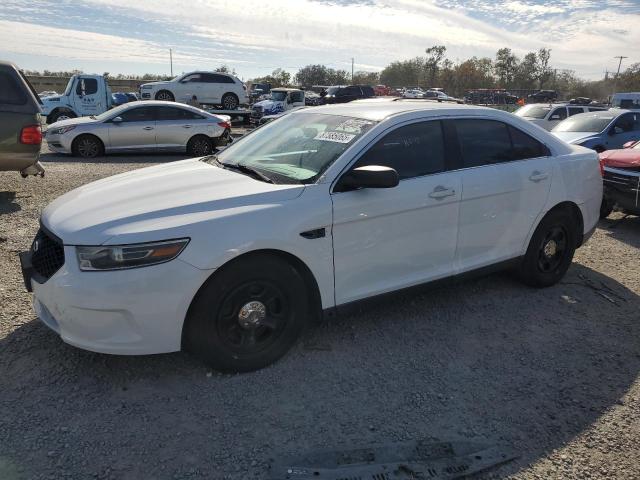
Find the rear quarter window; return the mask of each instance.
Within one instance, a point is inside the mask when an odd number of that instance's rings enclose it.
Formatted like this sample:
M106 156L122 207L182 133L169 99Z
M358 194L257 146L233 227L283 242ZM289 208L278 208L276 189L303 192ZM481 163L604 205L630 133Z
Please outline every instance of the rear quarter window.
M0 105L26 105L28 98L21 85L14 76L7 72L0 71Z

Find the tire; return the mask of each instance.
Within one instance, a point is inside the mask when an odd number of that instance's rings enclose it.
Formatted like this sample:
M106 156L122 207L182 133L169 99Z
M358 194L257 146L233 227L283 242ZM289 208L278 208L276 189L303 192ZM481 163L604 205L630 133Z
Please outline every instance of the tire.
M547 214L536 228L518 272L520 279L526 284L533 287L547 287L555 284L563 277L571 264L577 243L577 221L567 210L556 210Z
M66 111L62 110L64 111L57 111L55 112L51 115L47 117L47 124L52 124L58 121L74 118L78 117L77 116L74 112L70 111Z
M255 254L237 260L222 269L208 280L195 297L189 310L183 331L183 348L217 370L227 372L246 372L264 368L279 359L295 344L307 325L309 313L309 296L302 276L293 266L274 256L262 254Z
M104 155L104 146L100 139L92 135L81 135L73 141L72 148L73 155L85 158L95 158Z
M187 144L187 153L194 156L199 157L210 155L213 151L213 145L212 140L208 137L204 135L196 135L189 140Z
M175 97L174 96L170 91L166 90L162 90L158 92L157 92L155 96L155 100L168 101L174 102L175 101Z
M230 93L228 93L222 96L222 105L223 109L228 110L234 110L238 107L239 103L238 97L234 94Z
M603 197L600 209L599 219L604 219L606 218L612 213L613 209L613 204L605 198Z

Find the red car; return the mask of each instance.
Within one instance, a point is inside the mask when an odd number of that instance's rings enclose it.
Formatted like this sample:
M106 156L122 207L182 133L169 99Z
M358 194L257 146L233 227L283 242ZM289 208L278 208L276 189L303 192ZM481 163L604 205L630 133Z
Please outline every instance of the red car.
M614 209L629 214L640 215L640 141L635 141L624 144L623 149L603 151L599 155L604 187L603 194L603 200L600 214L601 218L607 217Z

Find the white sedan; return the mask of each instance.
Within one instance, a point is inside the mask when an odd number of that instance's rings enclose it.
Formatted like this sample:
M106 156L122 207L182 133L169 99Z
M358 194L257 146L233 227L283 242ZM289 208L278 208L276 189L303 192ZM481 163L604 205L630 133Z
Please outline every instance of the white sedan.
M195 156L210 154L218 146L223 146L230 142L230 117L223 115L215 115L191 106L162 101L144 101L128 103L96 116L74 118L55 122L48 127L45 136L49 149L58 153L71 154L87 158L91 158L110 153L167 151L168 152L186 152Z
M602 181L596 152L569 145L522 119L494 109L434 102L390 100L318 107L295 111L254 131L215 156L192 159L133 171L86 185L59 197L42 212L41 226L30 251L20 254L23 272L37 315L67 343L93 351L117 354L147 354L188 350L219 370L248 371L267 366L287 352L312 320L355 301L441 279L498 267L515 269L526 284L543 288L559 281L570 266L575 249L581 246L595 229L602 197Z

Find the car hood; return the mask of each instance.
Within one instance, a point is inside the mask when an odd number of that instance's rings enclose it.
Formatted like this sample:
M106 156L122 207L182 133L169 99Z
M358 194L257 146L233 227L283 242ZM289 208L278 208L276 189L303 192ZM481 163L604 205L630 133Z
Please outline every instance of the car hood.
M301 185L277 185L266 183L236 172L220 168L197 159L190 159L141 169L110 177L82 186L58 198L46 207L41 218L42 224L69 245L124 244L190 236L194 225L228 216L270 207L300 195L305 187Z
M585 140L591 137L595 137L599 135L597 132L565 132L551 131L555 136L568 143L577 144L584 140Z
M599 158L603 161L604 165L615 168L640 168L640 149L619 149L617 150L611 150L605 151L599 154Z
M48 130L72 125L77 125L89 123L94 123L96 120L89 117L78 117L76 118L72 118L58 121L48 125Z
M150 82L140 85L140 87L149 86L160 86L167 85L171 82L165 81L156 81L154 82Z
M284 111L285 107L285 101L264 100L265 101L255 102L254 106L262 107L264 114L273 114L278 113Z

